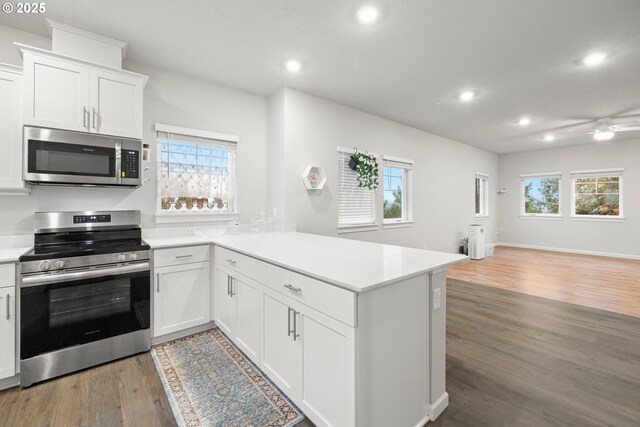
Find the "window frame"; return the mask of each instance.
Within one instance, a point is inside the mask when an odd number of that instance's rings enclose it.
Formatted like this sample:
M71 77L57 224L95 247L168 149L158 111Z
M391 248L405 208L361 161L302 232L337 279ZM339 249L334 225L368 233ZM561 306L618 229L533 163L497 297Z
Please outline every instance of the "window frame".
M238 135L227 134L198 129L195 129L156 123L155 128L156 133L155 144L156 155L154 160L150 159L144 167L149 167L152 163L156 169L156 194L155 223L162 223L206 222L226 222L232 219L238 218L239 214L237 202L238 198L237 183L238 183L237 164L237 150L240 139ZM172 134L180 137L180 135L192 138L201 138L212 141L207 145L233 147L236 157L236 166L234 169L236 187L235 202L235 210L226 212L196 212L198 213L169 212L161 209L161 193L160 182L161 170L160 166L161 160L161 154L159 138L160 133ZM204 140L201 144L208 144ZM219 144L215 143L217 140Z
M570 218L573 220L588 221L625 221L624 212L624 168L610 168L608 169L600 169L582 170L570 171L571 183L571 209ZM595 178L601 176L614 176L619 178L618 184L619 206L619 215L589 215L577 214L575 213L576 205L576 180L579 178L591 177Z
M485 218L489 218L490 213L489 206L489 181L490 177L488 173L476 172L474 180L474 217L480 219ZM475 199L476 195L475 190L476 190L475 185L477 179L481 179L480 192L480 212L476 212L475 207Z
M562 194L563 172L559 172L532 173L526 174L520 174L520 217L528 219L563 219L562 206ZM525 212L525 185L524 183L526 179L530 179L533 178L558 178L558 214L530 213Z
M378 231L380 219L377 207L379 197L378 194L378 190L367 190L372 191L373 195L373 223L351 224L340 224L340 170L338 170L337 177L337 194L336 230L337 229L337 234L373 231ZM356 149L347 147L337 146L338 162L339 163L341 153L342 154L352 155L356 153ZM379 159L381 157L376 153L368 152L368 154L372 155ZM379 161L379 169L381 163ZM338 167L342 167L340 163ZM380 168L378 173L380 174Z
M382 166L382 202L384 202L384 193L385 189L384 176L384 167L391 167L403 170L403 186L402 191L403 196L401 208L403 214L401 218L384 218L384 204L382 204L382 210L381 217L384 228L390 228L409 227L413 225L413 205L412 184L413 168L414 160L387 155L383 155L381 168ZM394 163L392 165L387 166L388 162Z

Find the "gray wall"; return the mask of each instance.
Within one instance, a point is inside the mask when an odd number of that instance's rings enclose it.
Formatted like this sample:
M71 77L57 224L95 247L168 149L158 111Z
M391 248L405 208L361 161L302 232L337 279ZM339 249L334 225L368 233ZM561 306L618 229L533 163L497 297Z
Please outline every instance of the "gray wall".
M144 142L150 144L154 159L156 142L153 124L160 123L240 135L237 156L239 201L238 206L242 222L246 222L259 209L266 209L267 177L265 158L267 154L267 97L255 95L200 79L161 70L142 64L126 62L124 68L147 75L151 78L144 92ZM156 174L153 167L149 172L150 182L135 190L102 188L60 187L33 187L31 195L2 197L0 208L0 235L27 234L33 232L33 213L37 211L61 210L116 209L140 209L143 214L143 222L146 227L155 227ZM0 62L22 65L14 45L14 41L46 48L49 39L0 25Z
M285 217L296 223L299 231L328 235L337 235L338 166L336 146L357 147L362 150L415 160L413 171L413 227L344 234L343 237L422 248L426 244L429 249L453 252L457 250L458 241L466 232L468 224L478 221L474 217L474 180L476 171L490 174L490 219L481 221L488 226L488 241L492 241L496 231L498 159L497 155L316 97L291 89L285 89L284 94L278 93L269 103L270 115L275 116L272 108L284 108L284 163L285 197ZM310 164L320 165L325 168L328 178L325 188L321 191L305 191L301 177L305 167Z
M506 187L508 192L499 195L499 226L502 230L499 237L500 242L514 244L610 254L618 254L640 256L640 192L638 188L640 181L640 139L619 140L625 136L621 132L612 141L584 145L500 155L500 175L499 187ZM617 168L624 167L624 222L588 221L570 219L571 199L570 171L576 170ZM521 219L519 215L520 174L559 171L563 171L562 192L563 220L537 219Z

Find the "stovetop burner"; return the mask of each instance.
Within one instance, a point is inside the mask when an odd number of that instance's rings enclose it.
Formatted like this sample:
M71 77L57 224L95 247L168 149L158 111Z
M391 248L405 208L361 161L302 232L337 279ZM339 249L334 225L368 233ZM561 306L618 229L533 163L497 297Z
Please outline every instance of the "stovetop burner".
M35 225L34 248L22 255L19 259L21 263L21 272L25 274L94 266L148 260L150 247L141 237L140 218L140 211L113 211L103 212L84 211L80 212L51 212L35 214Z
M150 246L141 239L128 239L126 240L115 240L104 242L74 242L67 244L62 243L58 244L39 246L33 248L18 259L22 262L55 258L85 256L114 253L149 250Z

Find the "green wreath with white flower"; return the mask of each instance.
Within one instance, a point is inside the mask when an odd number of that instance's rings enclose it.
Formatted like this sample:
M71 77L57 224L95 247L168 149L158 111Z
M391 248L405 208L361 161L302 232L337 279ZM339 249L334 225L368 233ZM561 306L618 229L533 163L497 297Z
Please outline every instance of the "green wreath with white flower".
M357 179L357 184L359 188L363 188L371 190L375 190L378 186L379 176L379 167L377 157L373 155L355 152L351 157L349 164L350 168L356 172L358 176Z

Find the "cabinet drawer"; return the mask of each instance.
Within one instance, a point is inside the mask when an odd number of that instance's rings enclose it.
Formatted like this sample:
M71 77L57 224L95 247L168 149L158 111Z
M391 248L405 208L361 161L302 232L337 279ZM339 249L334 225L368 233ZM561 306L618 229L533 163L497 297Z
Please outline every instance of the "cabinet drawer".
M16 276L15 267L15 263L8 263L6 264L0 264L0 287L15 286L15 274Z
M258 265L262 262L256 259L239 253L219 246L215 246L214 251L214 260L221 265L254 279L255 280L259 279L259 272Z
M191 246L154 250L154 266L159 267L176 265L197 262L204 262L209 261L209 245L201 245L197 246Z
M353 292L331 285L265 262L259 262L259 281L265 285L331 317L353 327L356 327L356 296Z

